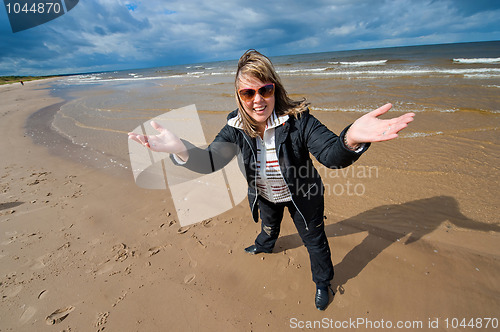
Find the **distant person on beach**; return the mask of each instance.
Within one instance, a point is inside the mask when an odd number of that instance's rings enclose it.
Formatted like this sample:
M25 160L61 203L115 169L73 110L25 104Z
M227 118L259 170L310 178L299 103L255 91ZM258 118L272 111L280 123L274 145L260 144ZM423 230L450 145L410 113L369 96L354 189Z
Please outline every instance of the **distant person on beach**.
M368 148L371 142L386 141L396 138L399 131L406 127L413 119L414 113L408 113L396 118L384 120L378 118L393 106L388 104L362 116L343 130L338 137L312 115L305 100L291 100L270 60L256 50L248 50L239 60L235 80L235 91L238 109L228 115L226 124L207 149L196 148L153 121L152 126L159 131L158 135L144 135L129 133L130 138L154 151L171 153L174 162L197 172L206 173L223 168L237 153L241 153L244 164L244 171L248 184L248 197L253 218L256 223L260 213L261 231L254 243L244 250L250 254L271 253L279 235L282 218L286 206L310 257L312 278L316 285L315 306L320 310L325 310L329 302L329 293L335 294L330 286L334 272L328 240L324 228L324 193L322 181L310 157L310 153L322 164L330 168L347 167L357 160ZM216 167L200 164L200 156L208 154Z
M24 82L22 81L20 81L21 85L25 86L24 85Z

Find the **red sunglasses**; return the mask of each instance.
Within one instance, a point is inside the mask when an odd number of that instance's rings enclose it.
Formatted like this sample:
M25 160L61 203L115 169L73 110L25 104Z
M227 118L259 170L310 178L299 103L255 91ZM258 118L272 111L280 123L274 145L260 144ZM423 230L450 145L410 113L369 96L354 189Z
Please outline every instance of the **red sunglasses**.
M261 95L264 98L268 98L274 95L275 87L274 83L270 83L261 87L257 90L253 89L239 89L238 93L241 99L246 102L252 101L257 93Z

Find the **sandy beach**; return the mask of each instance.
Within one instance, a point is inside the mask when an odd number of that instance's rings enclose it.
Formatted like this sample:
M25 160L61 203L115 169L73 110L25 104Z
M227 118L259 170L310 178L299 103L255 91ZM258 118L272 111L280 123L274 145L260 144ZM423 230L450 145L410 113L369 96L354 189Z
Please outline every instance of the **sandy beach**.
M59 153L55 154L26 134L27 119L38 111L49 112L64 101L49 94L50 80L0 86L0 129L2 133L0 169L0 331L273 331L353 328L348 322L357 321L359 330L371 330L401 323L411 330L470 330L459 325L453 329L452 323L481 319L484 327L488 318L500 319L500 230L498 215L500 141L498 133L499 114L468 112L418 114L410 132L442 132L438 135L400 138L394 141L376 144L353 166L345 172L319 169L327 188L325 221L335 267L334 287L338 292L325 312L320 312L314 306L314 284L311 279L308 255L289 217L284 218L281 235L273 254L252 256L242 250L253 242L260 226L252 222L246 201L221 215L188 228L179 228L169 191L148 190L137 187L131 174L121 170L118 174L75 162L63 155L73 147L62 138L57 142ZM360 113L332 113L317 111L315 115L336 133L355 119ZM224 117L213 115L221 119L210 124L207 137L214 137ZM40 122L40 130L49 130Z

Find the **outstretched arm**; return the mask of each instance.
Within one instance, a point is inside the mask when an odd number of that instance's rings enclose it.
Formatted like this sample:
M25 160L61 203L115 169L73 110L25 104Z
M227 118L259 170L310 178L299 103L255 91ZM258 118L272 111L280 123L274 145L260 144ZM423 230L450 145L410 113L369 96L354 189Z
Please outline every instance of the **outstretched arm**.
M151 121L151 126L160 133L157 135L144 135L133 133L132 132L128 133L130 139L135 141L156 152L165 152L175 154L184 161L187 161L189 157L189 154L186 147L182 141L172 132L153 121Z
M395 118L387 119L386 120L378 119L379 116L387 112L392 106L391 104L387 104L358 118L350 127L346 135L347 144L352 147L356 147L363 143L384 141L393 139L398 137L398 132L407 127L409 122L413 121L414 113L407 113Z

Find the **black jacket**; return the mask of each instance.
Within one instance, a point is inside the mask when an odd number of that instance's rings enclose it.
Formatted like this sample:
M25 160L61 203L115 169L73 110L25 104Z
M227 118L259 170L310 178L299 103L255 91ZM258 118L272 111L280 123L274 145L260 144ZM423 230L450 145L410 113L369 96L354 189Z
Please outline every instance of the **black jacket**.
M306 228L318 209L324 210L324 187L318 171L314 168L310 153L322 164L329 168L342 168L351 165L370 146L366 143L360 152L354 152L346 148L343 142L345 134L349 126L345 128L339 136L332 132L318 120L308 110L295 117L291 116L284 124L275 128L275 138L276 150L282 174L290 190L293 203L304 220ZM242 130L226 124L221 130L211 144L205 149L194 147L188 142L184 141L189 151L189 159L184 166L196 172L203 173L209 173L221 169L238 154L240 167L248 182L248 197L254 221L258 221L256 178L256 139L249 136ZM238 115L236 110L227 115L228 120Z

